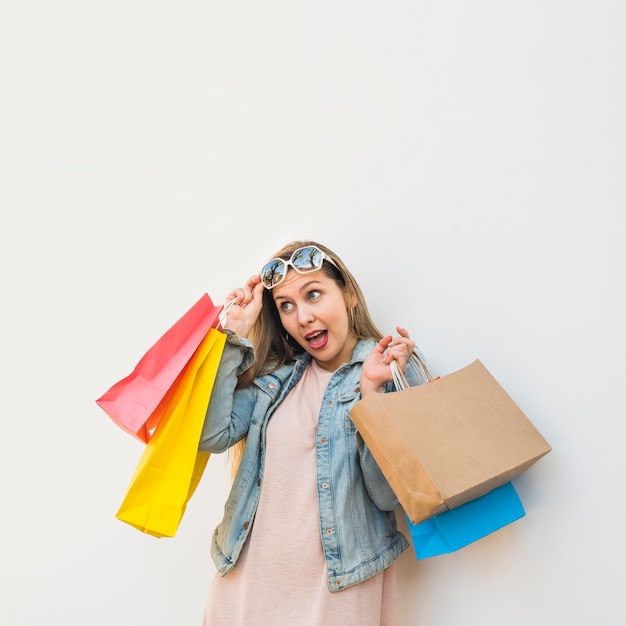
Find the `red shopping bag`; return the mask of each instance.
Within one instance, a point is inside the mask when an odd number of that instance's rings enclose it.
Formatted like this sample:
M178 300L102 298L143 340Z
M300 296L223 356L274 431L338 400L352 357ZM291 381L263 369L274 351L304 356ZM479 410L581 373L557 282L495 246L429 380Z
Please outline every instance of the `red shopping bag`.
M144 355L131 373L108 389L96 402L119 426L142 441L147 443L160 419L175 388L175 383L210 329L218 326L223 305L214 305L209 295L205 293Z

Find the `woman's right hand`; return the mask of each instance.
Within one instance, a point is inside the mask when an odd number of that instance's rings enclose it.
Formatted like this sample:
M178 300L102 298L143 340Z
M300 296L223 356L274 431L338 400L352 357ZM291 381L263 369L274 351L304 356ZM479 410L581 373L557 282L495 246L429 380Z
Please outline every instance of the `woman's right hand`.
M243 287L238 288L230 292L226 297L226 304L234 300L234 304L230 307L223 325L223 328L230 330L236 334L239 338L246 338L259 315L262 308L262 298L264 287L260 280L260 275L253 275L248 280Z

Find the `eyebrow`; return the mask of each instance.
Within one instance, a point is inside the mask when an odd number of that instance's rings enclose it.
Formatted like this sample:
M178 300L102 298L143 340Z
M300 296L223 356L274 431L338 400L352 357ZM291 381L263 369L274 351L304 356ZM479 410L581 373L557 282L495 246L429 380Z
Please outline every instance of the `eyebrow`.
M321 281L313 279L306 282L298 289L298 293L301 293L309 289L313 285L318 285L323 288L323 285ZM288 296L277 295L274 299L275 303L276 302L283 300L289 299Z

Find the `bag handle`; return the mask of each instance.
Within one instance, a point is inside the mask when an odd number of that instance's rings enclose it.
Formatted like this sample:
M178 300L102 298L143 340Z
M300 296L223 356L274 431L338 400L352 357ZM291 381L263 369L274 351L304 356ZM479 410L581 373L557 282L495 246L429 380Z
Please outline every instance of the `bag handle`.
M407 364L412 366L417 375L419 385L425 384L432 381L433 379L428 369L417 348L407 357ZM390 365L394 385L398 391L410 387L404 373L399 368L396 360L394 358Z
M219 316L219 321L220 329L223 329L229 311L235 303L236 298L234 298L226 304L223 308Z

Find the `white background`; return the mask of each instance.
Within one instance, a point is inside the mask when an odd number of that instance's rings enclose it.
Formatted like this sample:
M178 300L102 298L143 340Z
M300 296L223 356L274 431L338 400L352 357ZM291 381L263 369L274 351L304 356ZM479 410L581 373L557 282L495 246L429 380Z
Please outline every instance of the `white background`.
M418 562L408 550L398 562L402 626L625 624L623 565L626 556L624 298L626 243L624 220L626 8L617 1L331 1L152 2L132 0L102 2L25 0L0 7L0 127L2 435L0 439L0 623L7 626L148 626L199 626L212 568L209 538L219 518L228 485L226 458L213 457L175 538L156 540L113 518L141 452L141 445L117 427L93 401L133 367L145 350L206 290L218 303L279 247L294 238L315 238L336 250L360 281L379 326L389 332L398 323L410 329L436 374L446 374L479 357L553 445L553 451L514 482L527 512L523 519L455 554ZM269 564L267 574L280 581L280 569Z

